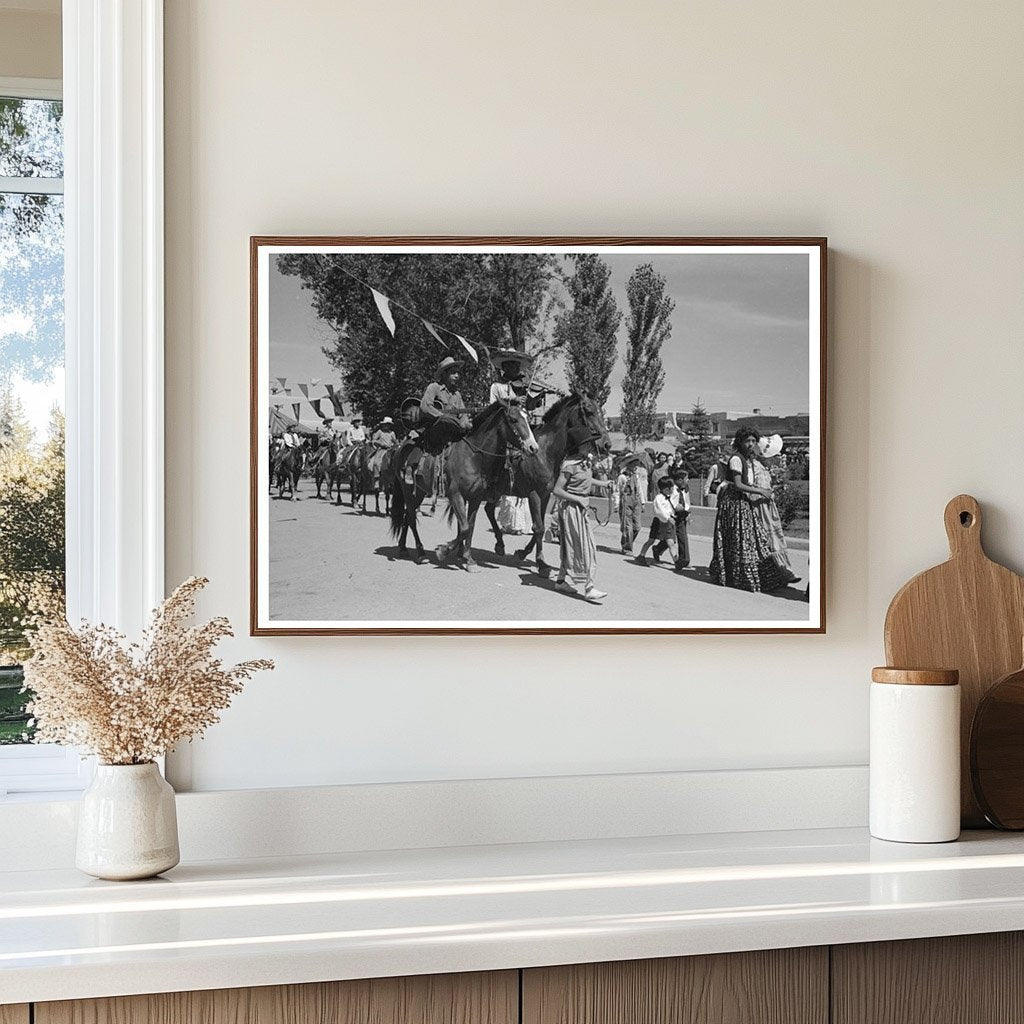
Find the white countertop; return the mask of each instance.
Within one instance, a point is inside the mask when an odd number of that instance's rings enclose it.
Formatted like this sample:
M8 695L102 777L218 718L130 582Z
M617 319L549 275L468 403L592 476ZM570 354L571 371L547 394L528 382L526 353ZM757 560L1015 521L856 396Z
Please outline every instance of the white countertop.
M873 841L860 829L820 830L541 843L181 864L159 880L106 884L66 870L0 872L0 1003L531 966L1024 929L1024 836L992 832L965 833L961 842L924 847Z

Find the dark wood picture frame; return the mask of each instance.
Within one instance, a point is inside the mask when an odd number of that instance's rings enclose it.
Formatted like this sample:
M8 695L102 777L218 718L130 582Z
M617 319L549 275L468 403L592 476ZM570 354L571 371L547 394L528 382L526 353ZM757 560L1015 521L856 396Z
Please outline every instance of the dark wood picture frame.
M824 634L826 630L826 545L827 323L827 237L751 236L747 237L675 236L624 237L618 236L301 236L263 235L250 237L250 636L566 635L677 635L700 634L746 635ZM421 627L416 625L304 627L260 624L258 604L258 502L267 497L259 493L257 460L264 456L259 430L258 404L264 401L267 382L259 379L259 286L258 263L262 247L367 246L386 248L430 245L479 247L518 246L572 247L577 246L755 247L800 246L818 250L819 305L818 326L819 368L818 519L818 546L809 554L817 556L817 593L811 596L819 611L817 624L761 627L755 624L719 627L660 626L645 621L629 627L585 623L555 626L485 626Z

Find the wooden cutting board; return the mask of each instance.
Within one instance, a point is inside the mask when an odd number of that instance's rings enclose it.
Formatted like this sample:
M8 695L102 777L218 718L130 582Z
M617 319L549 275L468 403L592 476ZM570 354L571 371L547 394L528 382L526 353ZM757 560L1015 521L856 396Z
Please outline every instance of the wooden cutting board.
M969 762L971 725L978 703L993 683L1020 667L1021 642L1024 635L1024 578L986 557L981 541L982 515L978 502L969 495L958 495L947 504L944 515L951 559L912 578L892 599L885 619L885 645L887 665L898 668L958 668L962 693L961 728L961 812L963 827L985 827L986 821L972 793Z

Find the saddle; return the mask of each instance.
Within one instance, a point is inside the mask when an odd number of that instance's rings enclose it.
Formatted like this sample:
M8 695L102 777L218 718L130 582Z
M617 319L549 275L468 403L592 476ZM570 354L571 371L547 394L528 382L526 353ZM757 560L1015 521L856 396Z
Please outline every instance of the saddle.
M429 494L433 489L434 478L436 474L439 456L426 450L422 444L422 439L405 440L396 451L394 466L396 476L405 477L408 470L413 470L413 484Z

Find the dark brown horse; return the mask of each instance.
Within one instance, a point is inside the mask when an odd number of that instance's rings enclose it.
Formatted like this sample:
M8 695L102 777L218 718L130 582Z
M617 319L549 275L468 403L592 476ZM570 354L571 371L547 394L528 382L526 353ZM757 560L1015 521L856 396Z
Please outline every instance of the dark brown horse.
M535 547L537 571L544 577L549 576L550 568L543 560L543 540L546 514L551 493L565 458L573 453L605 455L611 451L611 444L602 412L590 398L577 394L572 394L562 398L545 413L542 424L535 432L539 449L534 455L526 455L515 461L512 483L501 493L529 499L533 527L531 539L525 547L516 551L516 557L524 561ZM495 500L487 500L485 510L496 537L495 552L505 554L502 532L495 516Z
M319 500L324 497L321 493L322 487L326 481L327 487L326 499L330 500L334 481L336 476L335 469L337 463L340 444L336 438L321 440L317 449L311 460L314 481L316 486L316 496Z
M305 449L303 444L286 450L278 459L276 467L276 484L278 488L278 497L283 499L285 489L289 490L289 498L293 499L298 486L301 475L305 467Z
M501 480L509 450L537 451L537 446L524 411L520 403L499 401L476 413L467 436L453 443L447 450L445 460L445 489L449 502L449 520L458 519L458 532L455 540L434 549L441 564L465 556L465 568L471 572L475 567L471 550L472 529L477 509L481 503L502 493ZM432 492L433 467L421 464L411 483L404 473L398 475L390 512L392 536L399 538L399 554L405 557L407 534L410 529L416 542L417 562L427 558L415 523L419 504Z
M363 511L365 511L365 493L368 486L368 445L365 441L357 444L348 450L345 457L349 475L350 503L353 509L363 497Z
M360 445L352 455L349 464L351 497L353 506L361 500L361 511L366 513L366 500L368 495L372 494L375 501L375 513L380 514L379 502L382 491L385 497L385 513L389 514L391 497L394 486L395 475L393 470L395 453L393 449L381 449L370 441Z

